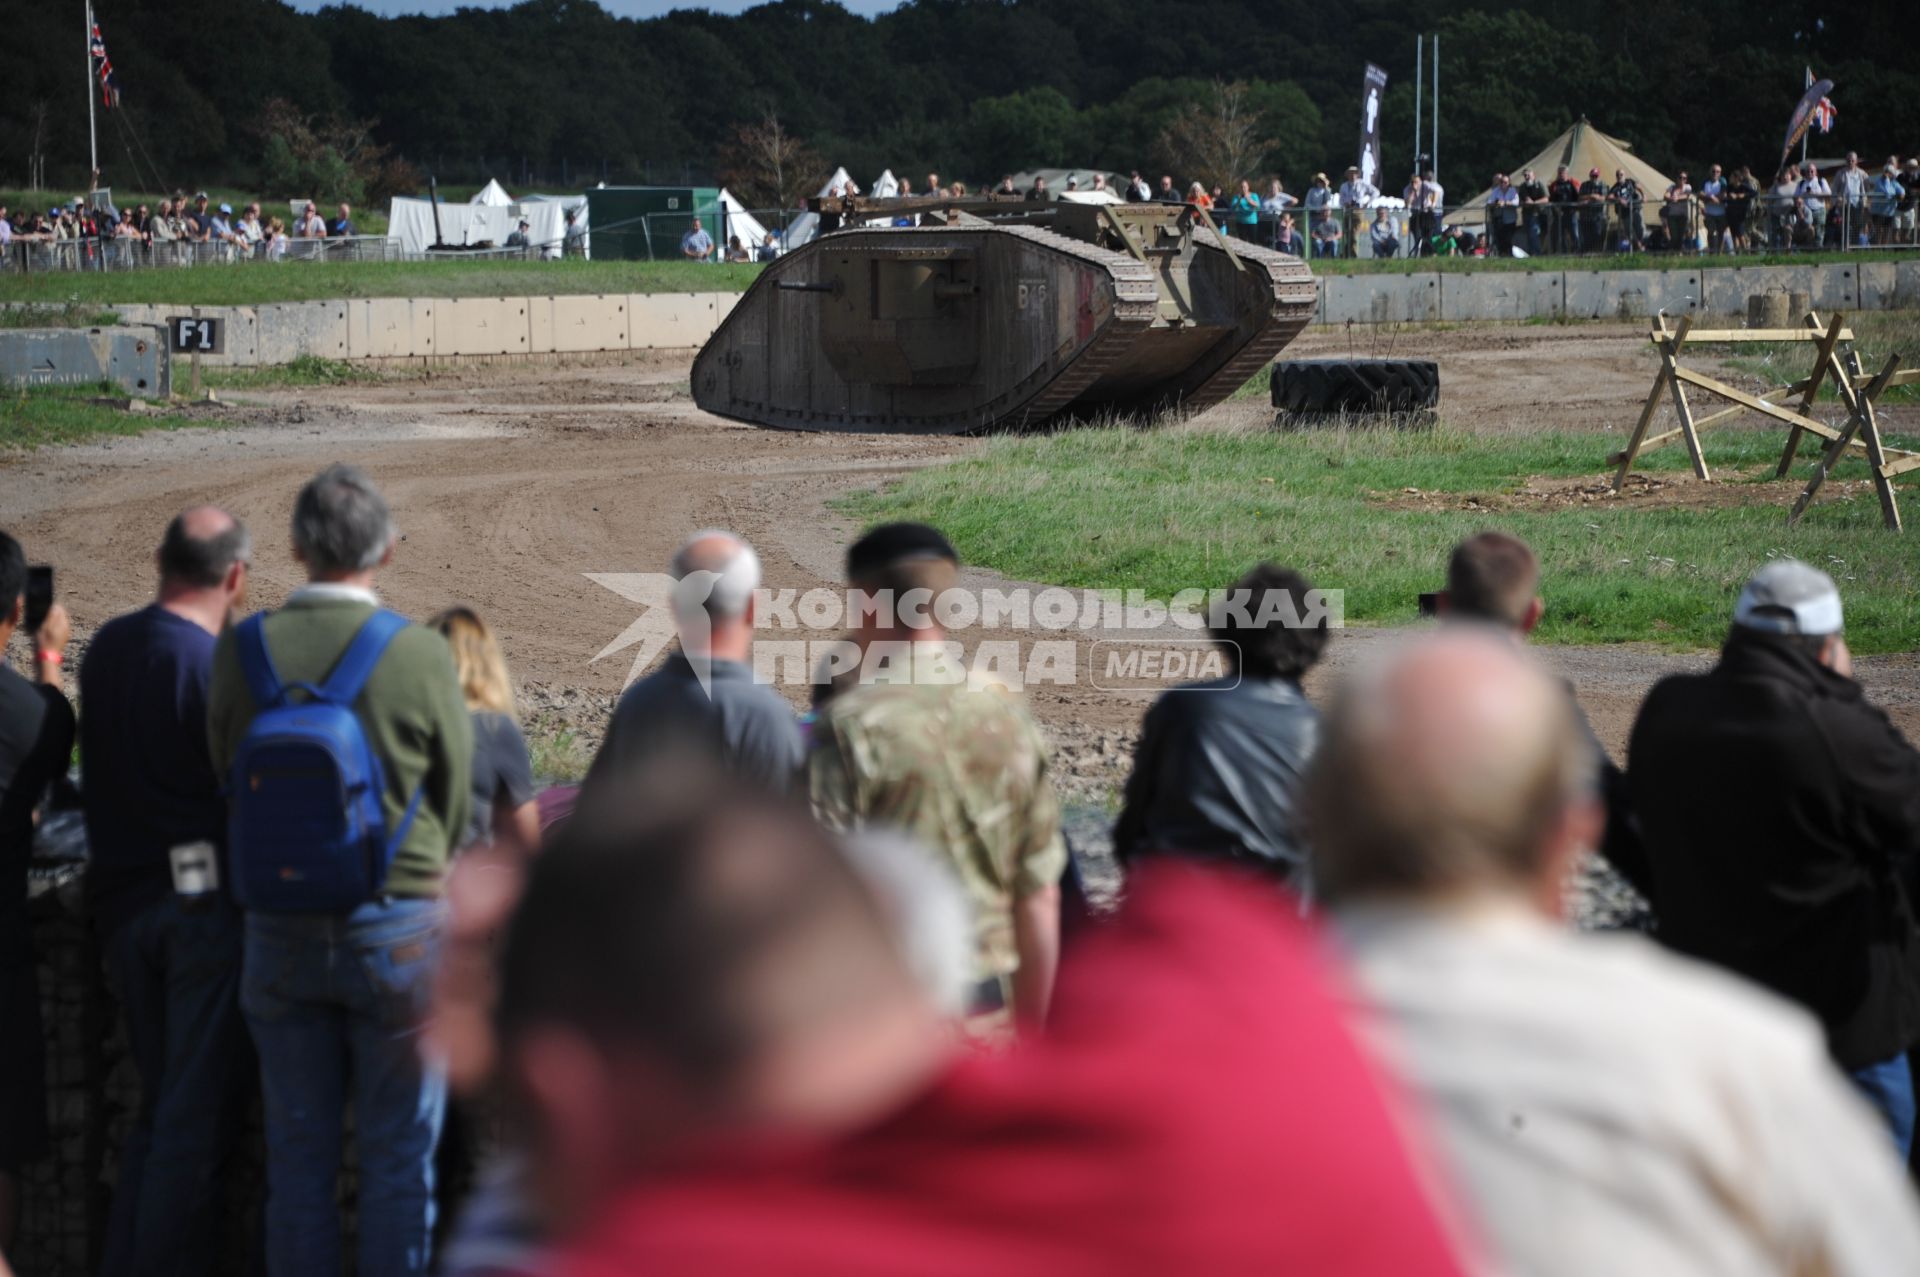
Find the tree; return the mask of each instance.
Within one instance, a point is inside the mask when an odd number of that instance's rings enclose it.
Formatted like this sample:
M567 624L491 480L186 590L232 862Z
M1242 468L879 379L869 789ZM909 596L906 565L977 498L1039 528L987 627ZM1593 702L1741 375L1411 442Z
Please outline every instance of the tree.
M722 150L721 176L730 188L745 195L756 207L786 210L800 207L805 198L818 188L827 170L824 162L810 145L786 131L777 115L768 110L758 123L739 124Z
M1249 100L1248 86L1244 81L1224 82L1216 79L1202 100L1189 101L1163 130L1158 146L1169 168L1183 167L1190 176L1206 185L1230 187L1242 178L1253 178L1264 157L1279 145L1268 133L1268 122Z

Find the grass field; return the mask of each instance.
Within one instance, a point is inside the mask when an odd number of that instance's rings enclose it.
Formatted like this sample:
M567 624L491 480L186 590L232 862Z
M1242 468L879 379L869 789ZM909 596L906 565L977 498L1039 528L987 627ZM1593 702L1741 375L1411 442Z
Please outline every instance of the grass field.
M1451 431L1214 432L1166 426L1149 432L1110 427L996 441L969 458L917 472L887 488L846 498L841 509L859 519L922 518L947 530L966 560L1014 577L1080 588L1142 588L1162 600L1182 589L1221 587L1261 558L1297 567L1319 586L1343 588L1348 622L1392 625L1414 621L1418 592L1440 588L1451 544L1478 529L1501 527L1528 539L1545 562L1548 611L1539 635L1552 643L1650 640L1677 647L1712 647L1722 638L1738 587L1757 564L1774 555L1796 556L1832 570L1846 595L1850 642L1863 653L1920 647L1920 558L1902 538L1884 531L1871 491L1843 497L1831 487L1796 529L1785 524L1792 489L1726 477L1735 469L1770 475L1780 444L1776 432L1714 432L1706 443L1710 463L1722 477L1711 508L1653 508L1631 500L1533 500L1521 488L1563 489L1580 476L1599 478L1612 437L1592 433L1497 437ZM1684 469L1686 455L1675 448L1648 455L1641 465L1656 474ZM1911 483L1902 492L1905 517L1920 519ZM1836 480L1862 477L1863 467L1852 461L1836 469Z
M211 424L204 419L196 420L180 410L157 407L142 411L129 411L94 400L115 397L118 393L108 382L97 386L73 387L0 388L0 465L8 455L47 446L75 443L106 436L133 436L148 430Z
M284 262L101 273L72 272L0 275L0 301L56 306L128 303L174 303L186 305L250 305L274 302L369 297L445 297L745 290L759 270L758 266L670 262L598 262L577 260L549 261Z
M1847 326L1855 333L1854 350L1859 355L1865 378L1871 378L1891 355L1900 355L1903 368L1920 365L1920 311L1856 312L1847 317ZM1776 384L1789 384L1806 376L1813 365L1814 347L1804 343L1767 343L1743 346L1702 348L1725 354L1726 365ZM1899 386L1885 392L1886 400L1920 402L1920 386ZM1835 401L1839 394L1830 378L1821 387L1820 398Z

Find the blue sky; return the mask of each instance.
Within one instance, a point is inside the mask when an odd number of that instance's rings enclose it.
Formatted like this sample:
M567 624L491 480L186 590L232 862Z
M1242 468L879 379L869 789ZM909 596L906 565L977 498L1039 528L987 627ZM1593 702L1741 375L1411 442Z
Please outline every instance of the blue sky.
M738 13L757 4L760 0L646 0L598 0L601 6L619 17L654 17L675 9L702 8L721 13ZM508 8L511 0L353 0L360 7L381 15L422 13L427 14L445 14L461 7ZM898 7L900 0L840 0L841 4L854 13L869 16ZM330 0L288 0L294 8L309 12L322 8Z

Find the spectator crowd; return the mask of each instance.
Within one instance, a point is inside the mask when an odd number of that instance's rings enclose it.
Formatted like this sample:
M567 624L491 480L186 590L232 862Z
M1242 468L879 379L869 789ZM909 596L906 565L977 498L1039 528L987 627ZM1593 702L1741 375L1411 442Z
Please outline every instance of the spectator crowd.
M1450 203L1433 169L1414 172L1399 191L1382 191L1351 166L1336 186L1324 172L1312 175L1301 197L1289 192L1280 176L1238 179L1231 190L1162 174L1155 182L1135 169L1124 183L1099 172L1068 178L1064 192L1052 190L1043 175L1022 189L1009 174L987 192L991 198L1049 201L1065 193L1110 192L1118 200L1188 204L1205 211L1225 232L1248 242L1316 258L1372 256L1527 256L1656 252L1737 254L1920 244L1920 157L1890 156L1874 171L1851 153L1823 176L1816 164L1787 165L1770 185L1761 185L1750 168L1713 165L1697 185L1685 169L1664 190L1646 190L1627 170L1590 168L1583 179L1562 164L1549 181L1529 168L1519 174L1495 173L1482 205ZM930 174L920 196L967 199L967 187ZM914 197L911 181L901 181L896 196ZM1479 229L1467 228L1469 212Z
M290 219L264 215L257 200L237 209L228 202L213 203L204 190L190 197L181 191L156 203L117 208L104 199L92 205L77 195L70 204L45 210L0 208L0 259L39 245L44 253L40 269L122 268L139 265L183 265L201 261L285 260L293 240L350 239L358 235L350 204L340 202L332 219L324 218L310 200Z
M25 884L38 810L77 752L90 911L124 1015L143 1098L118 1164L103 1272L210 1274L232 1231L220 1179L255 1096L264 1120L265 1272L387 1274L1282 1272L1388 1277L1466 1274L1866 1277L1920 1271L1920 1205L1910 1179L1920 1021L1920 755L1854 680L1839 586L1814 566L1774 559L1745 582L1713 668L1664 678L1642 704L1622 766L1526 644L1552 598L1551 567L1515 536L1488 531L1454 546L1435 625L1352 667L1323 706L1302 685L1341 640L1300 572L1260 563L1216 597L1206 618L1229 673L1163 693L1147 712L1112 833L1125 881L1117 900L1091 896L1064 831L1046 736L1017 692L953 671L939 599L959 586L960 556L937 528L900 522L866 530L844 560L862 676L822 681L805 716L753 673L761 562L736 533L696 530L667 564L678 647L626 692L579 788L538 792L503 651L481 615L456 605L417 625L383 605L377 584L404 549L391 508L365 472L335 464L298 491L289 532L306 581L273 610L247 614L253 535L232 511L199 505L162 530L153 601L94 630L68 700L71 620L17 540L0 532L0 642L22 635L29 674L0 670L0 1256L17 1225L20 1171L46 1152L47 1113ZM1596 855L1645 895L1652 934L1582 932L1567 915L1571 879ZM442 1141L489 1126L472 1191L442 1176ZM350 1226L336 1188L349 1138L358 1175Z

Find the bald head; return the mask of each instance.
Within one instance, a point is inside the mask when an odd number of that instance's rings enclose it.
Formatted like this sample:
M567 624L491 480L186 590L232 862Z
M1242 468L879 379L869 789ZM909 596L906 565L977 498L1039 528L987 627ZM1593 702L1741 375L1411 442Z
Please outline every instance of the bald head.
M740 536L723 530L707 529L697 533L677 550L670 567L671 576L689 588L676 592L676 611L681 613L683 600L687 608L703 606L707 615L715 620L743 617L761 580L760 565L756 552Z
M1517 648L1495 630L1460 626L1409 645L1350 683L1333 710L1308 779L1306 805L1312 832L1316 886L1331 903L1386 896L1435 897L1491 891L1524 893L1555 886L1574 843L1593 838L1592 761L1569 696Z
M221 587L236 564L244 564L250 557L250 541L244 524L225 511L210 504L184 510L169 523L157 555L163 584L177 588L205 590Z

